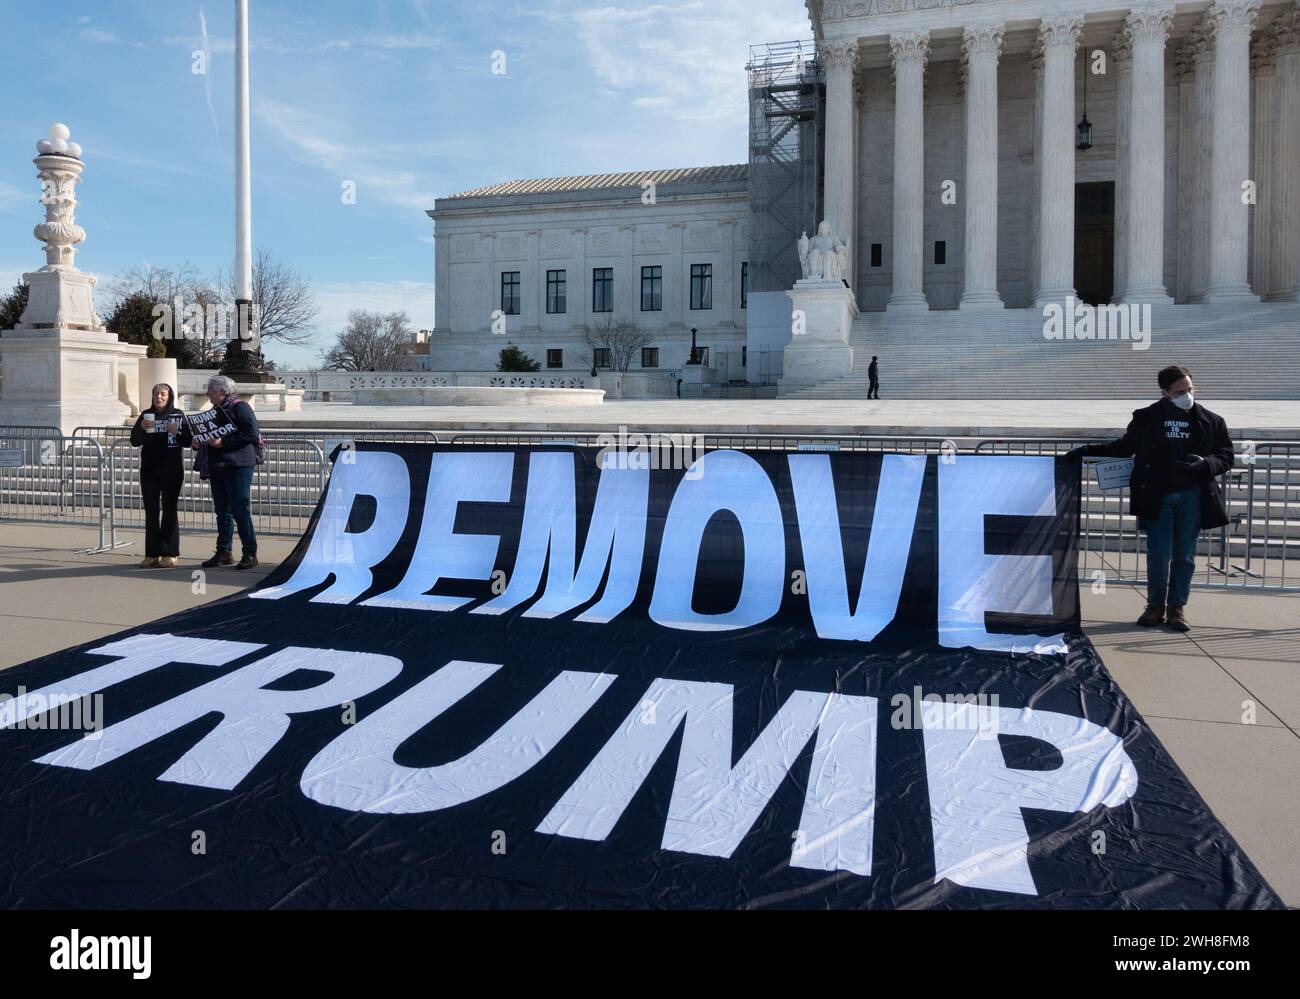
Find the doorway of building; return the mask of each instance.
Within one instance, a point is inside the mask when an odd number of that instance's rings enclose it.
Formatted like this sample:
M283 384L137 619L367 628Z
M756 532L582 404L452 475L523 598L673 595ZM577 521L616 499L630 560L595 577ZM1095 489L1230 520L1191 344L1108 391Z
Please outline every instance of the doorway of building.
M1078 299L1089 304L1096 305L1108 303L1114 291L1114 182L1076 183L1075 208L1074 281Z

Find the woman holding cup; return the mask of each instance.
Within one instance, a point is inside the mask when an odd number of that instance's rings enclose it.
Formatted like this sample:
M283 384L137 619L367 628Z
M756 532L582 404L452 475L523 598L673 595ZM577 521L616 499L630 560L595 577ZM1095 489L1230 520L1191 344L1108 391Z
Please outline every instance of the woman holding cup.
M184 478L184 450L190 444L191 434L183 414L175 404L175 394L171 386L161 383L152 388L152 405L141 413L131 431L131 445L141 448L140 484L145 513L145 557L140 564L141 568L170 568L176 566L179 553L179 529L177 505Z

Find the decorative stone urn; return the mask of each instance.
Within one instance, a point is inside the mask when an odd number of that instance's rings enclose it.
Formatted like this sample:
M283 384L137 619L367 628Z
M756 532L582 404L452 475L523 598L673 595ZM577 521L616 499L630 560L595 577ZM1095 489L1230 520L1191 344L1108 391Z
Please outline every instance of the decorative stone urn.
M40 140L35 164L41 181L45 220L35 227L34 236L44 244L46 266L22 276L29 289L29 302L15 329L0 332L0 424L56 427L66 434L79 426L119 425L139 412L138 361L146 355L146 348L123 343L105 330L92 302L96 277L79 271L74 262L77 245L85 241L86 231L75 222L75 189L84 169L80 147L69 139L69 129L60 123L50 128L50 138Z

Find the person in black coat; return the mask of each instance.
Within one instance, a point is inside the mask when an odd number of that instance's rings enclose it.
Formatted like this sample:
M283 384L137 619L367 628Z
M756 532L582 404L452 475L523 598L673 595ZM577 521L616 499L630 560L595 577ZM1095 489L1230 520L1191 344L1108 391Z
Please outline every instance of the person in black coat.
M1130 510L1147 536L1147 606L1137 623L1146 627L1166 623L1180 633L1190 630L1184 613L1195 568L1196 543L1201 530L1224 526L1230 522L1217 479L1234 465L1234 446L1223 418L1195 402L1192 376L1185 367L1171 365L1157 374L1162 398L1148 406L1135 411L1122 439L1075 449L1066 456L1134 457L1130 486Z
M216 549L212 557L201 564L205 569L233 564L232 545L234 531L237 527L242 547L242 556L235 568L243 570L257 565L257 544L251 512L251 486L257 460L256 448L260 439L260 427L251 406L235 394L236 384L228 376L216 375L209 379L207 389L209 399L220 414L218 424L223 428L221 436L193 446L197 449L196 468L209 483L217 522Z
M182 412L175 404L175 393L170 385L160 383L152 388L152 405L141 413L131 431L131 444L141 449L140 484L145 513L145 558L140 564L141 568L175 567L179 554L178 498L184 481L184 449L190 444L190 434Z
M867 399L879 399L879 382L877 356L873 355L870 363L868 367L869 387Z

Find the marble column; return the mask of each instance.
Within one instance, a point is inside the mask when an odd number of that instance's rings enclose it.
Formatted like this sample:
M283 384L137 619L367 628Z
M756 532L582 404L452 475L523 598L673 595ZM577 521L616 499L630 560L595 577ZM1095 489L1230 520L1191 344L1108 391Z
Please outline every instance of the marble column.
M1276 105L1280 112L1276 120L1276 156L1273 174L1275 213L1270 235L1271 256L1275 267L1269 301L1300 301L1300 6L1293 6L1275 22L1277 49L1275 56Z
M1213 33L1206 21L1193 30L1189 40L1193 63L1193 131L1191 151L1192 188L1189 203L1190 244L1189 303L1204 302L1210 274L1212 133L1210 122L1214 104L1215 52Z
M1039 276L1039 251L1041 244L1041 227L1038 211L1040 196L1040 175L1043 99L1043 59L1041 49L1035 45L1029 57L1034 89L1032 135L1034 168L1031 172L1028 196L1026 200L1028 220L1027 256L1024 260L1025 286L1025 308L1036 300Z
M1127 274L1128 210L1128 178L1130 158L1130 126L1132 74L1132 41L1125 24L1116 33L1112 49L1112 65L1115 71L1117 91L1116 104L1116 135L1114 213L1114 249L1112 302L1121 301L1126 286ZM1085 65L1085 72L1090 72L1090 67Z
M818 54L826 80L826 109L824 187L825 220L829 222L833 233L845 243L849 253L846 277L854 285L856 276L854 190L856 182L856 154L854 138L856 133L855 71L858 63L859 49L855 40L829 40L818 44Z
M1249 122L1250 104L1249 51L1251 33L1261 0L1214 0L1207 13L1215 44L1215 63L1213 89L1210 219L1210 268L1205 300L1212 303L1243 303L1259 301L1247 284L1248 234L1248 206L1243 200L1243 183L1249 179Z
M1063 304L1066 297L1074 295L1075 109L1075 54L1083 23L1082 17L1054 16L1041 20L1038 38L1044 57L1043 103L1041 124L1039 174L1039 206L1040 228L1039 279L1035 305L1040 308L1052 303Z
M997 286L998 240L998 63L1005 31L1001 23L966 27L963 36L962 54L966 69L965 119L966 123L965 222L963 261L963 291L959 305L963 309L1004 307Z
M1124 303L1170 304L1172 300L1164 286L1165 130L1165 44L1173 19L1173 5L1156 4L1130 9L1124 26L1132 47L1127 166L1126 218L1127 234Z
M928 33L909 32L891 36L890 44L893 61L895 85L895 118L893 196L893 286L886 308L891 311L923 311L929 308L923 290L924 238L924 71L928 56Z
M1174 298L1178 303L1186 302L1191 292L1194 245L1192 235L1193 195L1195 180L1195 165L1201 138L1200 124L1195 113L1195 89L1194 48L1185 42L1174 52L1174 63L1178 89L1178 118L1177 229L1177 239Z
M1275 36L1264 35L1255 39L1251 48L1252 98L1250 175L1256 185L1256 203L1249 207L1249 239L1248 280L1253 293L1266 299L1273 288L1276 264L1272 257L1272 230L1277 208L1273 175L1277 149L1276 140L1277 117L1274 54L1277 46Z

